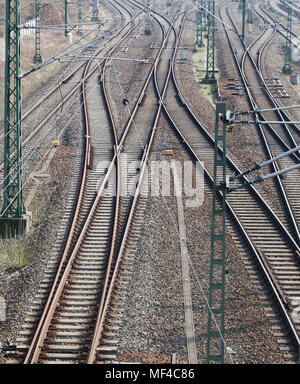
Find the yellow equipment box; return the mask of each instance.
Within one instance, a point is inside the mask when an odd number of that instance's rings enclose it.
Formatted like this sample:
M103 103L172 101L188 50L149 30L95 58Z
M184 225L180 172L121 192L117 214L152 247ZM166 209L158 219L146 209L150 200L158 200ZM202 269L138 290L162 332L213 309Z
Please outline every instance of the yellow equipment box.
M166 150L165 153L167 155L173 155L174 154L173 150Z

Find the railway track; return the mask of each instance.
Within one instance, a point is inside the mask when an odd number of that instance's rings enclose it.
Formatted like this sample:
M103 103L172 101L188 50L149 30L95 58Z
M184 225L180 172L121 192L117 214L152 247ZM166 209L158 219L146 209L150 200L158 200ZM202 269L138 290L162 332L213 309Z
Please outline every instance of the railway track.
M40 160L41 153L49 148L53 140L59 139L63 134L68 124L64 124L64 128L58 128L68 112L68 108L71 108L74 103L76 97L81 90L82 84L85 80L84 74L85 68L87 62L83 62L69 73L60 83L49 91L46 95L24 114L22 118L25 122L30 117L27 128L25 125L25 137L22 142L23 152L23 174L27 180L32 168L32 162ZM122 14L121 21L119 28L109 41L102 43L98 48L97 46L85 48L85 55L93 58L101 53L104 57L110 50L114 43L120 39L120 44L125 37L130 33L133 23L140 22L143 16L143 12L140 12L134 16L130 10L125 11L121 4L116 1L116 5L112 6L120 14ZM91 71L86 74L88 80L99 68L94 66ZM3 171L4 165L3 161L0 164L0 171ZM61 89L62 85L65 87L63 94ZM11 158L15 157L15 153L11 153ZM4 138L2 134L1 140L3 145ZM3 172L1 172L0 176L3 180ZM124 17L121 11L122 10L125 16ZM50 103L45 103L46 100Z
M294 225L296 233L299 228L300 218L300 206L298 197L299 195L299 186L297 182L300 173L292 171L284 177L282 182L286 192L287 198L290 202L290 209L292 209L294 214L295 221ZM298 127L293 124L288 125L283 123L284 132L286 135L286 140L290 142L291 147L299 145L300 141L300 132ZM257 53L257 65L258 69L264 80L264 85L266 85L263 69L263 55L268 44L270 44L271 39L269 39ZM299 152L297 152L297 157L292 159L288 157L284 158L282 162L279 166L283 168L286 168L298 163L299 161ZM277 141L273 139L270 140L272 147L272 153L276 155L277 153L279 154L282 150L278 145ZM279 116L283 122L290 121L290 119L286 113L279 112ZM273 107L277 108L281 106L276 101L272 96L271 90L267 88L271 97ZM277 127L277 132L283 136L283 132L280 132ZM289 146L284 146L285 150ZM297 238L299 238L299 234L297 234Z
M246 90L250 106L253 111L256 107L262 108L274 108L279 107L265 81L262 71L262 60L263 54L267 46L276 33L276 28L272 33L268 33L265 38L263 31L245 50L239 63L240 71L243 83ZM293 133L285 122L289 119L283 111L269 112L257 115L262 121L283 121L282 125L265 124L264 126L257 124L261 136L262 142L267 154L268 158L272 157L299 144L299 128L292 124ZM298 188L297 181L298 173L292 173L294 175L288 175L283 180L277 178L277 184L280 194L280 198L285 204L288 214L289 212L287 225L291 228L291 232L299 245L299 205L294 193ZM299 163L299 153L294 156L287 158L281 163L274 164L272 171L276 171L278 167L283 168ZM256 63L253 59L253 56L257 58ZM266 40L260 41L263 36ZM229 21L233 22L231 17ZM236 52L236 45L234 50Z
M106 125L106 141L103 142L103 131L101 135L101 145L97 146L97 133L93 138L93 163L86 157L86 164L92 168L86 175L92 179L85 181L80 192L81 196L91 196L87 203L84 198L80 198L76 211L80 212L81 219L74 219L72 227L74 231L70 233L65 250L46 304L42 312L31 316L25 328L26 335L32 330L34 334L24 340L32 340L30 347L24 345L17 347L15 357L17 356L26 363L77 362L93 362L97 355L102 360L112 360L115 343L112 326L102 333L105 309L109 306L106 298L110 297L112 284L116 281L118 268L121 262L138 198L143 172L150 150L161 110L160 104L153 109L152 84L154 75L158 67L162 68L168 83L169 66L160 63L167 63L168 50L162 50L169 39L171 27L161 22L161 27L163 34L162 44L145 82L141 95L147 90L147 97L143 103L152 107L148 117L149 124L145 124L145 113L139 109L139 99L121 138L115 144L115 152L109 151L108 138L117 140L118 136L113 121L110 107L105 108L108 118ZM133 196L120 198L120 158L123 151L129 151L130 161L140 161L142 169L136 192ZM107 151L108 168L95 167L98 157L103 161L104 151ZM135 126L145 126L144 130L139 132L139 139L131 126L134 120ZM86 124L89 128L91 111L85 108ZM103 178L98 195L94 192L97 180ZM114 134L108 132L109 125L112 125ZM91 152L88 146L91 142L86 146L86 156ZM103 110L103 106L97 105L97 111ZM101 93L106 96L105 85ZM103 72L103 84L105 84L105 72ZM85 83L83 96L88 87ZM97 120L99 116L93 115L93 119ZM92 132L88 128L87 137ZM98 342L101 337L101 343L98 348ZM117 170L114 178L113 169ZM174 17L178 17L177 12Z
M86 130L86 142L84 150L85 156L83 169L82 186L77 198L79 202L75 211L75 216L77 220L73 219L73 224L71 224L71 234L67 240L66 238L67 244L64 255L58 266L56 261L53 266L59 269L58 276L54 284L56 284L59 278L59 273L65 268L65 260L72 244L76 241L78 237L88 210L92 204L96 188L97 177L104 173L104 169L97 170L95 176L95 171L87 175L88 169L91 165L91 147L89 137L89 129L88 108L85 101L84 105ZM88 96L87 93L94 92L96 88L94 84L87 92L86 83L91 76L98 77L97 71L99 67L92 61L89 61L85 68L83 75L83 81L78 83L81 87L81 92L83 100ZM47 295L49 289L53 296L55 286L54 285L52 292L48 285L53 281L53 271L47 273L50 275L49 282L46 278L42 285L41 291L43 296ZM107 48L105 52L109 52L109 50L116 49L126 37L136 26L135 25L125 32L127 33L115 43L109 43L108 46L114 48ZM109 152L104 140L104 143L101 154L103 156L105 151L107 156L111 160ZM28 324L30 325L25 329L24 334L29 335L32 324ZM97 50L95 54L104 53L100 50ZM45 308L50 305L50 300L46 303ZM94 155L96 159L99 154L95 151ZM44 284L47 288L42 288ZM35 323L36 319L37 318L33 318ZM39 297L36 301L39 302ZM103 58L102 63L105 62ZM96 84L97 86L98 81L97 79Z
M291 7L292 11L292 14L297 17L299 17L300 13L300 5L295 1L279 1L281 2L277 2L279 8L287 12L288 7Z
M243 256L248 268L255 272L256 280L264 280L256 285L262 284L260 295L266 302L264 303L275 335L278 339L286 360L290 362L298 359L299 345L299 323L291 319L291 314L293 310L293 300L298 297L299 271L299 247L276 215L255 189L251 187L244 190L240 190L228 196L227 207L230 219L230 223L234 225L233 235ZM202 125L186 102L176 80L175 61L178 45L177 44L172 59L171 81L164 93L156 86L157 92L161 99L163 108L169 122L192 157L205 165L205 173L207 184L210 189L212 184L213 164L214 139ZM227 155L228 169L228 174L241 172ZM223 149L219 148L220 156ZM278 265L282 267L275 269ZM270 301L274 301L274 306Z
M59 264L54 258L32 309L25 321L14 350L9 356L8 362L41 363L99 363L115 361L118 342L118 331L123 309L123 299L126 295L126 269L130 263L130 253L128 249L132 244L133 224L141 220L140 206L145 205L140 193L143 189L144 174L153 141L162 112L191 156L205 165L206 189L211 190L212 183L214 139L197 118L185 100L177 80L176 57L186 14L173 8L171 21L157 11L155 19L161 30L161 44L150 70L123 129L116 128L114 113L109 101L107 79L107 72L110 62L108 58L96 64L91 60L85 68L82 85L86 134L85 161L83 177L73 222ZM233 236L246 261L261 274L267 294L262 294L268 301L270 295L275 303L269 315L276 335L280 341L288 362L298 359L300 323L291 319L294 299L299 299L298 290L300 282L299 260L300 252L293 230L288 230L289 223L275 213L254 186L228 194L227 207L233 231ZM131 185L136 193L123 197L120 191L129 189L129 185L121 183L122 157L126 153L128 161L140 165L132 171L137 185ZM235 59L245 79L248 70L241 62L246 62L246 56L252 54L253 45L240 57ZM227 156L228 174L240 173L238 166ZM91 95L94 103L88 104L86 95ZM115 46L104 56L110 56ZM133 1L136 6L141 7L140 3ZM100 81L99 87L92 86ZM255 65L260 69L260 61ZM278 320L279 315L284 321Z
M274 334L278 340L281 349L287 362L297 361L299 352L299 323L291 319L291 314L293 310L293 300L298 297L299 271L299 247L266 202L254 188L249 188L228 196L227 207L230 219L232 235L237 244L247 268L254 277L255 285L259 290L259 294L271 323ZM176 78L175 62L178 45L176 45L172 59L171 82L164 93L156 86L157 93L162 101L162 105L169 122L193 158L205 164L205 172L207 184L206 189L212 186L214 140L209 133L201 124L185 101L183 93L178 86ZM228 156L228 174L241 172ZM219 148L220 155L223 149ZM186 112L182 114L182 108Z
M262 56L266 47L277 31L270 31L266 29L246 48L239 61L239 65L241 76L247 95L251 109L253 110L258 107L261 109L268 108L276 108L278 106L267 85L262 73ZM282 111L276 112L267 112L258 114L258 118L263 121L282 121L283 125L273 125L271 124L257 125L261 138L268 159L298 145L294 137L295 135L299 141L299 129L295 126L290 127L295 131L292 133L288 125L284 123L287 118L286 113L284 119ZM298 244L300 243L299 230L299 208L297 200L293 199L289 200L289 193L294 197L294 192L299 187L296 182L298 174L293 172L294 185L284 183L287 179L292 180L290 174L282 180L278 177L276 181L280 199L284 204L283 208L287 211L286 220L281 213L281 219L284 220ZM277 167L282 168L286 164L293 165L299 163L299 152L295 155L285 159L284 162L278 162ZM233 43L232 48L236 51L238 47L241 53L242 49ZM275 172L277 169L275 163L270 170ZM233 21L228 12L227 14L231 22ZM254 61L253 57L257 57L257 61ZM232 42L237 39L231 39Z
M83 62L72 70L48 92L22 115L22 119L25 133L23 141L23 146L26 146L40 131L49 122L51 118L56 116L63 117L65 109L72 104L72 97L80 88L83 81L84 81L83 74L86 62ZM120 8L110 3L109 4L120 13L121 22L118 28L114 28L117 32L111 37L110 41L112 41L117 38L129 28L130 21L127 20L129 15L132 19L132 15L129 11L125 18L120 10L123 8L119 5ZM103 34L95 40L100 40L100 46L88 46L83 48L83 53L87 55L95 55L102 52L104 56L109 49L111 42L106 42L101 41L105 34ZM0 143L3 145L4 135L3 132L0 136ZM3 170L3 161L0 165L0 170ZM27 126L26 120L30 117L30 121ZM47 100L50 103L46 104ZM68 104L69 99L71 102ZM48 138L48 144L50 141Z
M262 268L265 269L267 264L272 274L267 279L278 284L276 297L279 291L281 297L278 303L280 309L285 307L289 308L285 315L287 327L292 326L292 330L288 331L289 335L293 335L292 339L296 342L296 346L295 357L298 353L299 322L291 320L291 315L293 311L293 307L292 303L299 297L298 288L299 284L299 251L298 246L293 249L288 243L283 247L277 239L274 243L270 240L275 234L276 229L274 228L274 233L264 237L265 245L269 242L269 250L266 245L262 258L256 255L256 259L260 261ZM255 218L256 214L254 209L248 205L248 216L251 221L256 223L256 228L251 229L251 223L244 224L244 229L249 232L248 236L252 241L252 248L257 250L261 253L261 247L257 247L257 242L263 243L259 238L264 235L254 233L261 226ZM242 66L239 64L245 62L240 57L240 61L235 53L236 50L232 44L229 34L226 32L229 43L237 65L242 75ZM257 66L261 71L261 55L264 49L260 49ZM243 221L241 214L244 208L237 208L238 217L243 225ZM249 55L250 47L246 48L243 57L245 61L245 55ZM291 340L286 340L283 349L288 349L288 345ZM262 46L265 48L270 36L269 36ZM272 244L276 244L273 251L272 250ZM253 100L249 94L250 103ZM258 77L262 80L261 72ZM245 88L247 88L248 83L245 82ZM269 224L267 229L271 230ZM275 334L282 334L282 331ZM285 187L289 188L290 184ZM277 143L271 143L274 145ZM254 239L252 234L254 234ZM230 194L229 199L230 202Z
M287 27L282 23L279 21L273 16L263 7L260 5L259 7L261 11L271 19L271 23L269 22L267 23L272 25L274 24L276 25L277 23L280 28L278 28L278 33L279 33L284 37L286 38L286 33L285 33L281 30L282 28L285 32L287 31ZM299 36L293 31L291 31L293 37L295 38L299 38Z
M50 119L55 112L63 107L69 98L78 88L76 86L82 77L83 70L86 63L84 62L77 66L72 71L69 67L66 75L62 74L63 78L59 81L42 97L22 115L22 120L24 123L29 116L42 124L46 118ZM94 50L98 47L93 46L89 46L89 44L96 43L98 39L103 45L102 39L106 38L106 31L104 34L94 37L91 41L91 43L82 44L81 53L88 51ZM108 1L108 3L113 9L119 13L121 21L119 27L115 22L111 27L112 30L122 32L126 19L118 8ZM83 36L78 42L83 39L87 39L89 35L99 29L97 25L97 27ZM46 112L38 108L43 104L45 111L53 110L53 111L48 118L49 113L44 113ZM64 49L57 56L62 56L66 49ZM55 92L59 93L59 97L51 98L51 96L56 96ZM77 72L80 72L77 78L73 79ZM0 136L1 141L4 135L3 132ZM47 106L46 102L47 100L51 101ZM53 59L55 57L47 59L47 61ZM62 102L58 103L57 104L57 99ZM36 111L36 116L32 114ZM26 124L24 128L26 129ZM127 20L128 22L128 15Z

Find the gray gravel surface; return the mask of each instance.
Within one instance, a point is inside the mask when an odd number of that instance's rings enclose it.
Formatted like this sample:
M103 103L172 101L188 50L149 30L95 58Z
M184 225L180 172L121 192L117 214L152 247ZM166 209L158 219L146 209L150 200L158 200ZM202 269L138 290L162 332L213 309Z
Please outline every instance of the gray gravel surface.
M118 357L120 361L157 362L169 362L171 353L176 353L180 363L188 363L184 322L183 299L176 201L174 197L162 198L153 198L149 197L141 233L133 263L135 267L129 283L130 288L125 308L125 314L120 335L120 347ZM227 242L226 315L226 345L233 350L232 359L227 354L226 363L284 363L277 343L271 331L268 319L259 301L258 294L249 277L235 245L228 235ZM206 188L204 204L197 208L185 208L185 217L188 240L188 249L193 267L190 271L197 350L199 363L205 363L207 322L207 306L210 246L211 210L212 198L210 190ZM176 160L182 161L190 159L169 128L167 123L162 121L156 137L152 156L152 160L167 160L163 150L168 146L174 150Z
M135 268L130 280L130 293L127 298L126 307L120 336L119 361L155 362L169 362L171 353L176 353L182 363L188 363L187 356L184 327L183 296L181 274L179 241L177 229L177 211L175 198L165 198L148 198L141 236L137 244L138 249L134 257ZM274 336L268 319L259 299L258 292L254 286L242 260L241 254L228 234L227 243L226 310L226 345L234 351L230 356L226 353L226 362L241 363L285 363L284 359ZM204 204L197 208L185 208L185 216L188 240L188 248L193 267L191 274L194 318L196 333L198 358L201 363L205 361L207 322L207 305L210 245L211 215L212 196L210 189L206 188ZM199 98L198 87L191 71L182 71L178 65L177 70L184 95L201 121L212 133L214 124L214 110L209 101ZM167 159L164 154L165 149L172 148L175 154L174 159L182 161L189 158L164 120L161 120L155 141L151 160ZM184 36L184 44L192 44L192 34L187 32ZM237 149L236 143L240 138L235 137L235 142L230 137L231 148ZM246 137L241 143L249 142L253 134L245 132ZM246 162L244 156L240 158L237 150L234 157ZM248 146L249 156L254 156L250 146ZM185 50L184 57L188 56ZM183 86L189 83L189 87Z
M4 298L6 303L6 320L0 323L0 341L4 347L8 343L13 344L26 314L34 298L48 263L49 255L53 246L56 242L57 235L60 225L60 221L64 214L64 205L66 204L71 183L75 181L78 175L73 173L77 152L77 148L80 143L81 137L80 133L81 127L80 116L75 119L73 127L68 131L48 170L51 175L42 185L37 192L31 206L29 208L33 215L33 228L28 240L31 244L32 256L27 266L16 272L11 272L6 270L1 272L0 296ZM4 356L1 352L0 357L1 364L5 362Z
M0 297L5 299L6 311L5 321L0 322L0 348L11 344L15 344L16 337L44 276L44 272L47 268L50 254L58 235L58 231L66 229L66 223L61 224L61 220L64 216L64 208L67 202L71 186L78 182L78 170L75 166L77 158L81 155L81 146L83 142L81 107L81 102L78 91L71 99L68 105L64 105L61 116L52 121L48 125L35 139L39 143L26 161L25 175L32 170L43 157L46 151L60 132L64 131L60 138L60 144L47 171L48 176L39 187L31 204L27 209L32 213L33 221L31 232L26 236L26 240L30 245L30 257L28 265L17 271L13 271L0 269ZM23 111L35 103L61 79L75 65L69 65L50 79L45 85L34 92L26 100L23 105ZM36 117L31 115L26 121L25 130L35 125ZM28 195L33 185L31 179L24 187L24 199ZM0 349L0 363L5 363L5 353Z

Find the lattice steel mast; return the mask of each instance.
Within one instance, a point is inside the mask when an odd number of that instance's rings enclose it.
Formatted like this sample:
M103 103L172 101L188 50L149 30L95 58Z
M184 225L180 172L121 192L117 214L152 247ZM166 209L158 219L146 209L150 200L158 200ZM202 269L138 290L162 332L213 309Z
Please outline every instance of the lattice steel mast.
M214 168L213 191L212 225L211 240L210 270L209 283L209 302L208 323L207 346L207 363L213 362L224 363L224 327L225 305L225 278L226 234L226 126L226 103L217 103L216 108L215 138L214 153ZM222 154L219 154L218 146L222 149ZM222 129L219 125L222 119ZM221 197L217 198L220 191Z
M146 15L146 21L145 32L144 30L145 35L151 35L151 22L150 17L151 5L150 0L147 0L146 6L147 4Z
M1 230L2 236L6 231L7 227L11 228L14 227L15 233L19 233L19 226L25 213L25 208L23 203L22 186L22 142L21 119L21 91L20 68L20 33L19 29L20 21L20 0L6 0L6 50L5 73L4 128L4 167L3 190L3 205L1 213Z
M242 10L243 8L242 17L242 33L241 37L244 42L245 36L245 29L246 13L246 0L242 0Z
M40 4L40 0L35 0L36 16L35 36L35 49L34 62L36 63L40 63L44 60L42 60L41 51L40 46L41 48L40 37L40 11L41 7Z
M288 7L287 24L286 44L285 49L285 63L283 69L282 67L282 72L285 74L291 74L292 72L291 60L292 48L292 9L289 5Z
M91 21L95 22L99 22L99 13L98 4L98 0L93 0L92 3L92 16Z
M202 83L212 83L216 81L215 74L215 16L214 18L215 12L215 0L207 0L207 7L208 10L207 15L207 48L206 69L206 73Z
M65 16L65 37L69 36L68 35L68 4L67 0L65 0L64 4L65 6L65 12L64 10Z
M78 0L78 34L81 35L82 33L82 0Z
M196 26L197 24L196 31L196 44L198 47L202 47L204 46L203 39L203 8L202 8L204 0L198 0L198 6L196 14Z
M252 0L250 0L248 6L247 19L247 23L249 24L253 24L253 5Z

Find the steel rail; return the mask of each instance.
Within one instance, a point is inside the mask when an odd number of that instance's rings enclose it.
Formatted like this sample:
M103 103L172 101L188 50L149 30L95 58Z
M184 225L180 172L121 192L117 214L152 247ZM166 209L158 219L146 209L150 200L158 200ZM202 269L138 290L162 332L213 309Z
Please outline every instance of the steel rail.
M276 32L279 32L277 25L273 26L274 32L270 37L263 45L260 49L257 56L257 62L255 63L252 56L251 60L257 70L260 78L266 90L268 99L269 99L272 106L279 109L280 106L272 95L272 94L264 78L262 70L262 59L263 53L266 47L271 41L275 36ZM289 129L286 124L284 124L285 120L290 121L285 111L278 109L277 113L277 114L282 121L287 133L288 138L293 146L296 146L296 142L291 134ZM269 21L254 7L254 11L264 20L265 24ZM300 129L294 124L292 124L292 128L296 131L297 134L300 134ZM300 159L299 155L297 159ZM260 8L261 10L261 5Z
M142 186L145 170L152 146L153 141L157 128L158 120L160 116L162 108L162 103L160 98L149 140L144 149L143 157L141 163L141 170L134 197L130 210L124 233L122 239L121 245L119 250L110 284L104 301L102 310L98 315L93 342L86 363L91 364L95 361L96 355L96 350L101 338L105 320L113 290L116 280L118 272L126 246L135 211L139 197L139 193ZM155 83L157 86L157 69L162 51L168 39L170 33L175 21L180 15L177 11L172 22L170 23L167 18L162 17L167 21L170 26L158 54L151 72L151 76L147 82L148 85L153 73ZM168 85L171 71L171 67L170 65L165 82L163 94L165 93ZM124 135L121 140L123 143ZM143 95L142 91L141 95Z
M270 207L269 207L267 203L265 202L267 210L269 211L286 235L289 240L290 241L295 245L295 249L299 250L299 245L298 245L290 234L289 232L281 222L280 220ZM237 68L239 72L240 73L241 73L240 66L239 62L230 38L229 39L229 35L225 29L225 32L229 45L231 51ZM253 191L254 189L259 196L260 196L254 187ZM221 18L220 10L219 8L219 14ZM263 201L264 201L262 197L259 198ZM242 172L238 172L238 174L240 173ZM247 90L247 85L246 88ZM246 179L245 180L247 183Z
M285 12L287 12L289 6L292 9L293 15L298 16L300 15L300 8L298 4L293 1L282 1L278 3L279 8Z
M260 4L259 8L273 20L275 24L279 24L283 29L287 31L288 30L286 26L282 23L279 21L267 11L261 7L261 5ZM286 35L279 29L278 28L278 33L284 37L286 40ZM299 37L296 33L292 31L292 35L296 38L300 38ZM269 21L268 23L272 26L272 25Z
M294 244L295 249L299 250L299 246L295 241L293 237L285 227L275 213L258 193L255 188L253 190L259 197L266 207L269 212L273 217L276 222L278 223L280 228L282 229L286 236L289 241L293 244ZM236 57L235 51L230 38L229 39L229 35L225 29L225 32L229 45L231 51L237 68L240 74L240 67L237 56ZM221 18L220 10L219 8L219 14ZM249 181L245 179L245 182ZM238 174L240 173L242 172L238 172ZM249 187L252 188L253 186Z
M250 90L247 79L242 69L241 65L244 65L245 58L247 54L248 54L253 65L256 71L260 77L262 77L260 73L258 73L258 69L253 61L252 57L249 52L249 48L240 39L240 43L244 46L244 53L241 62L242 64L240 65L232 43L230 39L228 34L226 33L228 41L230 41L230 46L233 56L235 60L236 66L239 72L244 85L249 103L252 109L256 109L256 104ZM285 206L291 220L294 233L295 233L296 239L298 246L300 243L300 239L299 230L291 207L287 198L286 194L279 176L275 179L277 179L279 188L282 195ZM270 159L272 156L263 128L258 124L257 124L260 134L266 150ZM267 125L271 131L271 132L280 143L286 151L290 149L289 146L282 142L282 140L277 134L272 127ZM226 7L226 13L232 24L234 29L237 30L230 15ZM264 34L264 30L254 41L254 43ZM262 120L265 120L263 115L259 114ZM293 157L294 153L290 156ZM295 159L298 159L297 155ZM263 81L264 79L260 80ZM219 12L220 15L220 9ZM269 92L269 90L266 91Z
M244 46L244 53L241 62L239 66L241 68L242 78L245 87L248 92L249 101L253 109L253 105L257 106L254 98L251 93L250 86L244 71L244 67L246 58L248 56L258 76L260 81L265 89L267 98L271 106L275 108L279 106L276 102L271 93L263 77L259 67L256 64L250 52L251 47L263 36L266 31L266 29L247 47L240 39L240 43ZM284 126L287 136L293 146L297 146L297 145L286 124L283 118L283 111L279 110L275 112L282 122L282 126ZM277 133L271 126L270 124L265 124L267 127L280 143L287 152L291 148ZM226 12L229 18L233 26L237 32L237 30L227 8ZM300 154L293 154L292 157L298 161L300 158ZM267 120L262 113L258 113L262 120L267 121ZM261 56L264 47L263 46L259 52L258 61ZM270 38L274 37L276 32L274 31ZM270 41L267 39L266 44Z
M300 340L297 332L294 326L286 309L285 304L285 298L281 294L281 293L273 282L272 278L265 267L262 259L257 248L253 243L247 232L238 217L235 213L229 202L227 200L226 204L229 212L233 220L243 235L244 238L249 247L252 251L266 278L269 286L275 297L279 306L280 311L293 337L298 349L298 357L299 359L300 345ZM166 112L175 129L180 137L184 145L185 145L196 160L200 161L197 155L188 141L182 134L172 119L166 108ZM213 145L214 140L198 120L194 114L191 109L185 101L181 95L183 102L184 107L198 125L201 130L210 140ZM173 67L173 81L179 95L180 90L177 84L175 74L175 70ZM206 177L211 185L213 184L213 179L210 175L208 171L204 168ZM295 243L294 243L290 243L297 253L299 248ZM233 47L231 47L232 52L234 53ZM221 196L221 191L217 193ZM235 56L236 63L238 63L237 59ZM225 34L227 30L224 28ZM221 148L219 148L221 154Z
M67 75L64 79L59 82L45 95L41 98L31 107L25 112L21 118L21 121L25 120L32 112L36 109L45 101L57 90L63 85L67 83L74 75L77 72L81 69L86 65L86 62L83 62L73 70L67 74ZM121 29L126 21L122 17L121 19L121 23L119 29ZM108 0L115 9L122 15L118 8L110 1L112 0ZM4 135L5 134L0 134L0 139L2 139Z
M278 288L274 282L268 270L265 266L258 248L253 243L247 232L227 199L226 204L229 213L235 224L242 234L245 241L249 248L253 253L268 283L268 286L273 293L285 322L287 325L289 330L292 335L298 350L298 358L299 360L300 346L300 341L299 336L294 326L286 309L286 302L285 297L282 296L282 292ZM194 114L182 95L176 80L175 67L175 60L177 52L177 48L172 61L172 81L177 91L184 108L192 119L196 123L203 134L208 138L212 145L214 144L214 140ZM163 104L164 110L171 124L180 138L183 144L195 160L202 163L186 137L182 133L172 118L165 103ZM209 184L213 186L213 179L206 168L204 166L204 172ZM181 35L184 27L182 26L179 33L178 45L179 44ZM221 191L217 191L220 198L221 196ZM221 153L223 149L219 148L219 152ZM296 251L300 250L296 247ZM228 158L230 165L231 161ZM225 27L224 29L226 33Z
M109 169L101 186L100 190L95 199L92 207L83 227L82 232L76 242L75 247L71 255L66 268L64 270L62 277L60 277L63 267L65 263L73 241L74 233L78 219L86 182L87 166L89 162L88 156L89 152L90 140L88 113L86 102L84 104L85 127L86 133L85 157L82 178L79 195L77 202L73 219L64 251L52 287L45 305L29 349L24 360L24 364L33 363L37 361L43 341L45 337L50 323L50 319L54 312L57 300L62 289L72 263L70 260L73 260L75 256L75 249L77 250L91 216L93 207L97 204L103 192L104 186L114 164L115 154ZM98 65L88 74L88 70L92 61L89 61L86 67L84 75L85 80L82 84L83 90L83 96L85 93L86 82L91 75L91 72L94 73L98 69ZM138 25L134 25L116 45L112 50L115 50L121 43L132 31ZM54 288L59 284L57 289ZM96 55L99 52L95 52ZM134 18L131 22L133 23Z
M280 22L279 22L271 15L264 9L263 9L260 4L259 9L274 21L275 21L277 25L278 23L280 26ZM288 114L281 110L283 118L288 122L291 121L289 117L288 118ZM296 125L292 125L292 126L297 133L300 134L300 130ZM275 99L274 98L274 102L279 108L279 105ZM266 22L270 24L270 23L265 17ZM277 32L280 33L280 30L277 28ZM273 26L273 25L272 26L275 30L276 26ZM296 34L295 37L299 38ZM257 12L256 8L255 11Z
M245 72L245 62L247 56L252 57L250 51L254 44L258 42L263 36L266 30L266 28L260 35L253 40L249 46L244 46L244 52L241 60L241 64L238 65L239 72L243 82L247 95L250 107L254 110L257 106L257 102L251 94L250 85ZM280 193L283 198L284 205L292 224L292 228L296 238L297 243L300 244L300 236L298 226L294 215L293 210L290 204L286 193L285 188L279 176L277 176L276 179ZM256 124L259 130L261 138L269 159L273 158L272 157L272 151L269 144L263 128L260 124ZM269 41L273 38L276 33L275 29L272 34L268 37L264 44L259 50L259 55L258 60L261 60L261 56L264 49ZM273 128L269 125L267 125L273 135L283 146L281 139ZM259 78L264 82L263 84L267 87L262 76L261 69L260 71L261 66L254 66L255 71L259 74ZM234 28L236 28L231 17L228 12L228 8L226 8L227 14ZM267 121L262 112L260 115L263 121ZM276 165L272 164L273 171L276 171ZM289 146L284 145L284 149L289 150ZM268 98L272 107L273 105L270 98ZM266 88L268 93L269 95L269 90L270 89ZM296 160L299 160L298 156L296 156ZM296 141L293 145L297 146ZM253 66L253 60L250 60Z
M99 307L91 345L86 360L87 364L91 364L94 362L96 354L96 349L99 342L100 334L102 330L103 321L105 317L105 308L107 308L107 300L109 299L114 279L117 273L118 266L120 262L122 252L119 251L111 279L111 269L107 270L103 289L102 290ZM169 30L163 40L163 42L150 72L140 93L132 113L121 138L117 146L117 162L121 154L121 150L128 135L130 128L139 108L141 99L142 99L149 85L153 72L156 68L162 52L171 30ZM136 199L138 195L140 187L139 186L141 182L144 171L142 170L139 177L138 185L134 199L130 208L129 215L124 233L122 238L121 249L122 251L122 246L127 238L131 224ZM149 151L149 143L144 147L147 148L147 153L144 149L144 154L141 162L144 163ZM109 265L111 266L112 262L114 248L110 253ZM115 225L117 225L118 217L115 217ZM162 32L164 36L164 31L161 25ZM108 57L107 61L109 61ZM151 138L150 141L152 143Z
M40 130L60 109L75 93L78 89L82 86L83 82L90 78L97 69L97 65L92 71L87 74L86 79L84 76L81 80L59 103L47 116L41 123L39 123L37 127L35 127L33 131L23 140L22 145L23 146L25 146ZM126 23L128 24L122 26L120 30L113 36L112 37L110 41L111 41L115 38L119 37L119 36L131 22ZM100 49L93 53L93 56L100 53L104 48L100 48ZM3 161L0 165L0 171L2 171L4 167L4 163ZM15 152L13 152L10 156L11 159L15 154ZM141 11L140 14L136 16L136 18L141 14L143 13ZM101 62L101 64L104 60L104 58ZM83 63L84 66L87 63ZM74 73L71 74L74 75ZM80 68L79 66L78 69Z
M80 239L77 242L71 256L71 259L74 260L75 256L76 253L79 248L80 242L84 237L84 233L85 233L88 226L88 222L91 220L92 216L92 210L94 211L98 201L99 201L99 193L98 195L97 202L95 201L92 208L86 221L83 229L80 235ZM53 303L57 302L57 300L62 290L64 282L62 281L66 281L66 276L67 276L69 272L71 267L72 261L68 261L68 265L60 282L59 285L55 299L51 302ZM120 152L121 147L119 144L118 151L116 148L115 155L113 161L110 166L109 170L106 175L106 181L109 176L111 172L113 165L113 164L117 157L118 153L119 150ZM51 311L53 316L55 305L51 304L52 309ZM38 351L36 356L35 357L35 361L37 360L39 351ZM104 181L102 185L102 189L104 187L105 181ZM117 222L116 217L118 216L115 216L115 223ZM46 336L44 331L43 330L44 337ZM146 82L146 87L148 84L148 82ZM108 271L107 276L109 276L109 272ZM42 340L40 344L41 347L42 343ZM152 70L151 72L150 76L151 78ZM50 315L49 319L51 317L51 313ZM124 136L122 139L124 140Z

